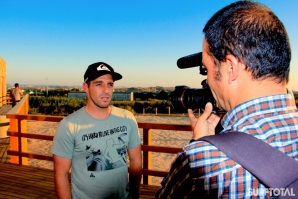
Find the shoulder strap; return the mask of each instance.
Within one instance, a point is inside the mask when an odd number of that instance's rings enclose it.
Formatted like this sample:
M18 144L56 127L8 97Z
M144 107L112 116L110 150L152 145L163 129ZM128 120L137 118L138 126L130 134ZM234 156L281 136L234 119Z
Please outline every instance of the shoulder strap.
M212 144L218 148L223 152L242 166L251 173L257 178L264 184L271 188L278 188L295 187L295 192L298 197L298 162L292 158L283 153L277 149L262 141L249 134L238 132L231 131L231 132L220 134L213 136L206 136L199 139L201 141L206 141ZM295 185L292 184L296 182L297 181ZM291 184L294 186L290 186Z

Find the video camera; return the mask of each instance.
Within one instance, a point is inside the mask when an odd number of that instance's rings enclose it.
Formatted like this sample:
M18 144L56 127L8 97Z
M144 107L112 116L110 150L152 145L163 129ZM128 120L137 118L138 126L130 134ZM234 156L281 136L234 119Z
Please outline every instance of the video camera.
M225 111L219 107L219 106L214 98L205 78L201 83L202 87L202 89L194 89L187 86L176 86L175 89L171 94L171 100L173 105L175 109L180 111L188 109L204 109L207 102L211 102L213 106L213 110L218 113L224 113ZM199 66L201 76L202 75L207 75L207 70L202 64L202 54L201 52L183 57L177 60L177 66L181 69L195 67Z

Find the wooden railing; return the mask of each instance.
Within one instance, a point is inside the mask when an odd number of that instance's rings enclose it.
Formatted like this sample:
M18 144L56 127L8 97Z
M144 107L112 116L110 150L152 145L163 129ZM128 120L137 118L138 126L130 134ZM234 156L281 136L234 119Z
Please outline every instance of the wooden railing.
M4 104L11 105L12 103L11 99L10 94L6 94L6 96L2 96L2 106Z
M10 143L11 147L8 151L8 155L12 156L10 161L13 163L24 165L28 164L28 158L30 158L42 160L53 161L52 156L30 153L27 152L27 138L53 141L53 136L49 135L33 134L27 131L27 120L40 121L59 122L64 118L62 117L42 115L31 115L27 114L28 110L28 96L25 96L11 111L7 113L6 117L10 119L10 128L6 135L11 136ZM188 125L159 124L156 123L138 123L139 128L143 129L143 142L141 148L143 152L143 167L142 171L143 177L143 184L150 184L151 182L150 176L163 177L167 175L167 171L156 170L152 169L152 152L162 153L166 153L175 154L181 151L181 148L174 147L156 146L152 145L152 139L153 129L169 130L178 131L191 131L191 127Z

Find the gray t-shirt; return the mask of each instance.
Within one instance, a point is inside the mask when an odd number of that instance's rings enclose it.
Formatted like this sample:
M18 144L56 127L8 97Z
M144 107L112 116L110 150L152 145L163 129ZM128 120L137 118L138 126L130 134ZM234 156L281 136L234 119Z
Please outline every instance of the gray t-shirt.
M137 123L133 114L126 110L112 106L111 114L106 119L100 120L96 119L89 115L83 108L63 119L60 123L54 138L52 149L52 153L63 158L72 159L71 177L72 187L72 197L75 199L79 198L86 199L96 198L100 199L107 198L126 198L128 194L126 188L128 180L127 149L135 148L141 143Z

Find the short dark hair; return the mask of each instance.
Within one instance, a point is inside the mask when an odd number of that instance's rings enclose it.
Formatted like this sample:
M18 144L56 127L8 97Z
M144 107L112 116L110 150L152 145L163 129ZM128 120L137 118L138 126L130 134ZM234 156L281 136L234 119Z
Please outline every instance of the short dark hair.
M291 52L289 40L286 30L283 24L273 12L267 7L259 3L248 1L238 1L227 6L220 10L212 16L206 24L203 30L205 34L205 38L209 45L209 53L214 59L216 65L225 60L226 55L231 54L235 56L240 61L246 65L246 69L251 72L254 79L274 78L280 83L285 81L288 82L291 56Z
M20 85L17 83L15 83L15 87L18 87Z

